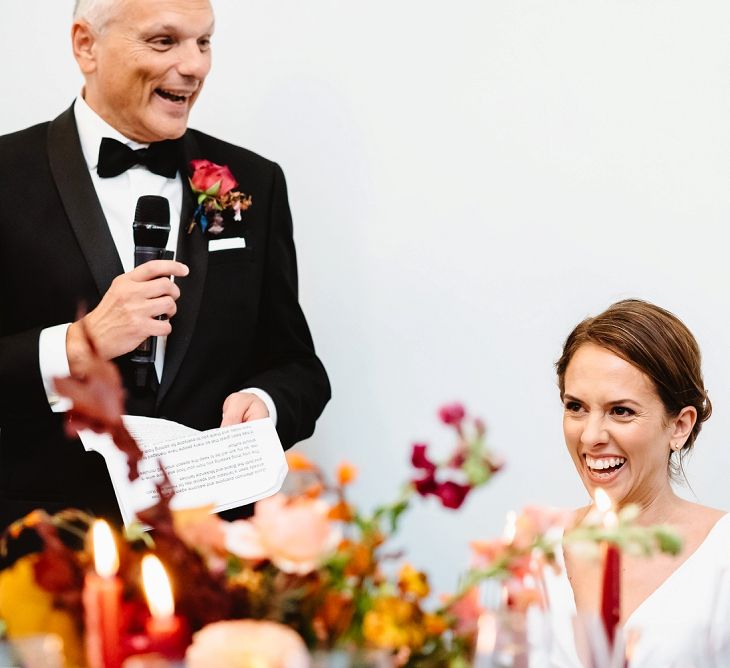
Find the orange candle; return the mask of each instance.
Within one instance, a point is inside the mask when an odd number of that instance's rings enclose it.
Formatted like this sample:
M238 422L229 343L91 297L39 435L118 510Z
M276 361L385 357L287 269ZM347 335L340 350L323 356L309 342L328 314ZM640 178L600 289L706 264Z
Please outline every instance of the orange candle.
M121 661L119 642L120 628L120 607L122 583L116 575L119 563L117 550L111 530L108 524L102 520L96 520L92 526L93 549L95 569L86 574L83 593L83 603L85 614L87 660L90 668L119 668Z
M183 659L189 641L189 634L184 619L174 613L174 600L169 579L161 562L153 555L146 555L142 561L142 576L144 589L151 615L146 622L145 629L149 644L148 651L160 654L169 659Z

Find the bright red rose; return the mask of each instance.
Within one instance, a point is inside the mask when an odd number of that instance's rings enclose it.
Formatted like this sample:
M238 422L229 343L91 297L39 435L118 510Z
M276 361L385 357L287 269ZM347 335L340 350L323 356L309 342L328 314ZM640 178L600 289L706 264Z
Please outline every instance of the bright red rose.
M203 192L205 192L220 181L220 187L215 196L218 197L225 195L237 186L237 182L227 166L219 165L206 160L194 160L190 163L194 171L191 180L194 189Z

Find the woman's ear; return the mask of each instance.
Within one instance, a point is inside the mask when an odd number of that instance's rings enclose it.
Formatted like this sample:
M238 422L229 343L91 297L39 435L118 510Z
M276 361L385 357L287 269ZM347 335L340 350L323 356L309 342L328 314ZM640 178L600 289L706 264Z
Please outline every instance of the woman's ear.
M693 406L685 406L672 421L673 426L673 430L670 443L673 450L679 450L683 447L692 431L697 419L697 409Z

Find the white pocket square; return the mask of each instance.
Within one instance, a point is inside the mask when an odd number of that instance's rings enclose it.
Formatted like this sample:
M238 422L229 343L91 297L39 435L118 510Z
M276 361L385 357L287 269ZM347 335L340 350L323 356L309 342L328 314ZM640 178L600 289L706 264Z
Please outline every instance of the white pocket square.
M246 248L246 242L244 237L232 237L231 238L213 239L209 239L208 244L208 248L209 252L231 249L242 248Z

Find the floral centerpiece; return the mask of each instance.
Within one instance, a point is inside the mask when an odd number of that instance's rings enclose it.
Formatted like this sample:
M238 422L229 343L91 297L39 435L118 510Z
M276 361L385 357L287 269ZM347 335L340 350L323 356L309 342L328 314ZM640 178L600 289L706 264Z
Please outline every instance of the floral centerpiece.
M153 529L148 533L135 526L118 542L120 591L119 654L120 658L151 649L144 636L150 625L150 614L140 576L144 555L154 553L164 565L174 590L175 616L184 620L193 637L186 654L189 665L233 665L231 653L243 656L240 666L303 666L302 651L381 651L394 666L469 666L478 614L466 590L429 606L430 590L427 574L389 547L404 513L417 498L434 495L444 507L458 509L473 490L486 484L502 465L487 446L484 422L467 416L462 406L454 404L441 409L439 418L455 432L456 446L442 462L427 458L425 444L416 444L412 449L413 480L407 482L393 500L366 512L353 505L348 494L358 475L354 465L341 463L332 478L299 451L288 452L289 473L286 490L258 502L251 519L226 522L206 508L177 511L170 510L171 486L164 481L158 487L159 503L139 514L140 521ZM43 551L22 558L0 575L0 614L11 637L38 631L56 631L65 642L67 666L81 666L84 662L83 640L89 636L88 615L83 614L84 579L92 567L91 550L84 540L94 519L74 509L51 515L37 511L11 526L3 538L3 545L30 529L42 537ZM75 402L69 423L74 427L109 432L128 457L130 479L136 476L140 452L121 421L122 395L115 367L96 358L82 380L63 379L57 386ZM287 657L267 655L253 639L267 637L266 647L286 648ZM251 640L238 645L229 640L233 636Z

